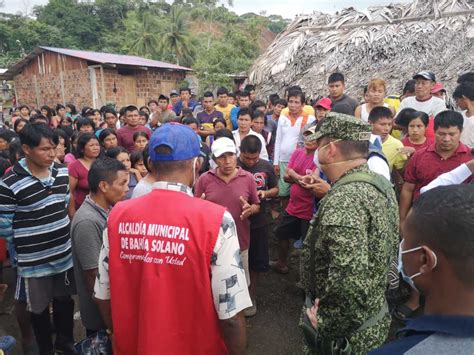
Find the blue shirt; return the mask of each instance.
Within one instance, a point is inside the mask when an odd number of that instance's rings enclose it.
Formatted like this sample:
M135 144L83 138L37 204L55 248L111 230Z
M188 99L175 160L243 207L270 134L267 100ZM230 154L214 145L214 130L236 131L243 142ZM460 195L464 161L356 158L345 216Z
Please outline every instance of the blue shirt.
M180 100L174 105L173 110L177 116L180 116L183 108L183 104L181 100ZM188 108L192 110L197 106L197 102L190 100L188 104Z
M446 316L426 315L413 319L409 320L406 327L398 332L398 334L403 334L402 338L387 344L370 352L369 355L404 354L474 354L474 317L466 316Z
M240 107L235 107L231 110L230 114L232 125L234 130L238 128L237 123L238 114L240 110Z

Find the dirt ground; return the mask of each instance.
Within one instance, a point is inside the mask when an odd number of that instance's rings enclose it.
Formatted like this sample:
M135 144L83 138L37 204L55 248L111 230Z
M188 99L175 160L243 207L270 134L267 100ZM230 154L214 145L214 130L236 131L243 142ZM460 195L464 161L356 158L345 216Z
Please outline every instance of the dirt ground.
M294 253L290 259L291 269L289 275L281 275L271 271L263 275L259 280L257 291L257 305L258 311L255 317L247 318L248 350L248 355L267 354L299 354L301 349L301 339L298 327L298 321L303 300L303 292L295 286L298 274L299 257ZM21 338L14 312L14 292L15 286L11 268L5 268L4 273L5 281L9 286L5 299L0 308L0 335L12 335L17 339L18 343L11 355L22 355ZM85 331L80 320L75 320L75 341L85 338ZM272 239L270 248L271 256L276 254L275 243ZM76 300L76 308L78 308L77 299Z

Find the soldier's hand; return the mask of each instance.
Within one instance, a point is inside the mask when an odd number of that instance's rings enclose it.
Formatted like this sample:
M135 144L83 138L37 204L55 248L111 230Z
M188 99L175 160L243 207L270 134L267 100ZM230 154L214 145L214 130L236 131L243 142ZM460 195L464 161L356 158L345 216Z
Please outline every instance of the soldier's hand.
M319 298L315 299L314 304L311 308L307 308L306 311L306 313L308 317L311 322L312 326L316 329L317 329L317 324L318 322L317 317L317 313L319 306Z
M314 183L310 184L304 183L306 184L302 185L305 189L311 190L314 195L319 198L322 198L327 194L331 187L327 182L322 179L318 177L314 177Z

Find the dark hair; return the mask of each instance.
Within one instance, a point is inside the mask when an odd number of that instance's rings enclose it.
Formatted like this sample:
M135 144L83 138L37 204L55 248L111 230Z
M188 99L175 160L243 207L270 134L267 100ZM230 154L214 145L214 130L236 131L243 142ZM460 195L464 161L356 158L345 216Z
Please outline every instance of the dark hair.
M18 133L17 130L18 125L23 122L25 122L27 125L29 121L23 118L18 118L15 120L14 127L14 131Z
M156 103L154 104L158 105L158 101L154 99L153 99L149 100L149 101L147 105L149 106L153 103Z
M256 153L260 153L260 152L262 148L262 144L258 136L252 135L247 135L241 142L240 148L240 152L243 153L248 153L252 154Z
M120 146L109 149L106 153L106 156L110 158L116 159L118 155L122 153L127 153L130 157L130 153L124 148Z
M183 87L179 89L179 93L182 94L180 93L187 91L191 96L191 89L187 87Z
M453 98L455 99L459 99L463 97L464 96L468 98L469 100L474 101L474 81L465 81L456 87L456 88L453 93Z
M240 99L240 97L246 97L250 98L250 93L247 91L240 91L238 95Z
M103 147L104 141L109 135L113 135L117 137L117 136L116 132L113 129L107 128L101 131L98 138L99 140L99 142Z
M420 118L426 128L427 127L429 123L429 117L426 113L410 108L405 108L400 111L397 116L395 122L398 125L406 128L412 120L419 118Z
M260 100L257 100L252 103L251 108L254 112L255 110L256 112L257 108L262 107L266 108L266 106L264 102Z
M137 164L140 160L144 161L144 158L143 151L140 150L136 150L131 153L130 158L132 169L136 163Z
M474 185L460 185L437 187L421 195L414 203L406 222L406 228L412 230L417 245L425 244L442 252L456 271L452 274L464 283L471 285L474 278L474 240L471 235L474 228Z
M76 105L70 104L66 104L66 108L67 107L71 110L71 114L75 115L76 113L77 115L77 110L75 106Z
M57 104L55 110L58 111L61 109L65 109L65 106L61 104Z
M8 154L9 152L9 160L12 165L14 165L18 160L18 155L21 159L24 155L23 151L21 147L21 142L18 140L13 140L10 144Z
M407 93L413 93L415 92L415 88L416 80L412 79L408 81L404 85L402 93L404 95Z
M233 98L236 99L236 93L232 92L231 91L228 95L228 96Z
M214 141L218 139L219 138L226 137L230 139L235 143L235 140L232 133L229 129L225 128L224 129L218 130L214 135Z
M127 113L131 112L138 111L138 108L137 107L133 105L129 105L124 108L124 110L123 114L126 115L127 115Z
M205 93L204 91L203 98L207 97L214 98L214 96L212 92L210 91L206 91Z
M127 171L126 167L122 163L115 159L107 157L103 157L105 158L96 159L91 166L88 173L88 182L89 188L92 193L97 193L99 190L99 185L101 181L104 181L111 185L117 176L118 171Z
M77 158L82 158L84 157L84 153L85 147L89 141L93 140L97 140L98 142L98 138L92 133L81 133L78 138L77 144L76 155L77 153Z
M7 169L12 166L12 165L8 159L4 157L0 157L0 178L4 175Z
M48 140L56 145L58 144L58 135L50 128L46 125L38 123L29 123L19 132L19 136L21 143L33 148L37 147L42 142L40 141L44 138Z
M391 110L389 108L382 106L378 106L373 108L369 114L368 121L374 123L383 118L393 118L393 114Z
M46 124L49 125L50 121L49 117L41 114L37 114L32 116L31 117L29 122L33 124L34 123L38 121L42 121L42 120L46 121Z
M229 95L229 93L228 89L224 87L220 87L219 89L218 87L217 94L216 92L217 96L222 95Z
M280 98L278 94L274 93L275 94L270 94L269 97L269 102L273 105L271 106L275 106L278 102L278 101Z
M241 108L238 113L237 116L237 118L239 118L244 115L249 115L252 120L253 114L253 113L251 109L249 108Z
M199 128L199 122L196 118L192 117L188 117L183 119L182 124L187 126L192 124L196 124Z
M86 116L93 116L97 113L99 113L101 116L101 112L97 109L91 109L86 112Z
M29 106L25 105L21 105L17 108L20 112L22 110L20 109L27 108L30 113L30 109Z
M105 115L108 113L114 115L116 118L117 116L117 114L115 110L110 108L106 108L103 112L104 119L105 119Z
M305 101L305 94L301 91L296 90L292 90L288 92L288 100L292 97L296 97L300 98L302 104L304 105Z
M213 124L214 129L217 123L221 123L224 124L225 128L227 125L227 124L225 120L225 119L219 117L219 118L214 119Z
M447 110L439 113L435 116L434 121L434 130L436 131L439 127L445 128L449 128L454 126L458 127L461 132L463 128L463 124L464 120L462 114L458 112L449 110Z
M168 104L170 99L168 98L170 97L168 97L165 95L161 94L158 99L158 101L163 100L165 100Z
M49 106L45 105L43 105L40 110L40 111L42 110L46 110L47 112L46 116L50 119L52 116L52 110Z
M58 144L59 142L59 137L63 138L64 140L65 150L65 154L70 153L71 149L70 138L67 133L63 130L59 128L57 128L53 131L58 135Z
M149 114L147 112L143 111L140 110L139 112L139 116L145 117L146 121L147 123L149 119Z
M336 73L332 73L328 78L328 84L334 83L340 81L343 83L345 83L345 78L343 74L342 73L334 72Z
M139 115L142 115L142 112L147 114L148 116L150 111L150 110L148 106L143 106L139 108ZM144 111L144 109L148 111L149 112Z
M93 120L89 118L85 118L81 117L81 118L76 119L76 126L78 131L80 131L81 127L86 126L91 126L94 131L96 130L95 124Z
M147 143L143 151L142 150L143 158L143 162L148 172L151 172L149 161L149 144Z
M61 126L63 122L66 121L70 122L71 124L73 123L73 119L71 117L67 116L62 118L61 118L59 123Z
M251 119L252 117L252 121L256 119L257 118L262 118L264 121L265 123L266 119L266 114L264 112L258 111L254 111L252 114Z
M0 129L0 139L2 139L9 143L11 142L13 137L12 136L12 132L7 129L2 129L4 128Z
M279 104L285 107L287 107L288 103L287 104L287 100L283 99L279 99L276 103L275 106Z
M338 145L338 146L342 155L347 159L365 158L366 160L368 157L369 141L339 141L335 143Z
M148 141L150 138L147 132L143 131L138 131L133 134L133 139L134 143L135 141L138 137L145 137Z
M474 82L474 71L472 72L468 72L463 74L458 77L457 82L459 84L461 84L467 82Z
M247 84L244 89L244 91L246 91L250 93L251 91L255 91L256 89L255 85L251 84Z

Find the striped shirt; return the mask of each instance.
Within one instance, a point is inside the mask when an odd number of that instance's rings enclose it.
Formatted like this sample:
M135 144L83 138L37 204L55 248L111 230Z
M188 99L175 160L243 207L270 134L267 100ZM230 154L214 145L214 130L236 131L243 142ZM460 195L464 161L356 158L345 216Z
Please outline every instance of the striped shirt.
M70 221L67 212L67 205L69 198L69 181L67 167L54 162L50 169L50 174L47 178L39 179L30 173L24 159L14 165L13 169L5 175L0 183L0 236L5 237L9 243L13 243L17 256L18 274L23 277L41 277L57 274L72 268L71 242L69 233Z

